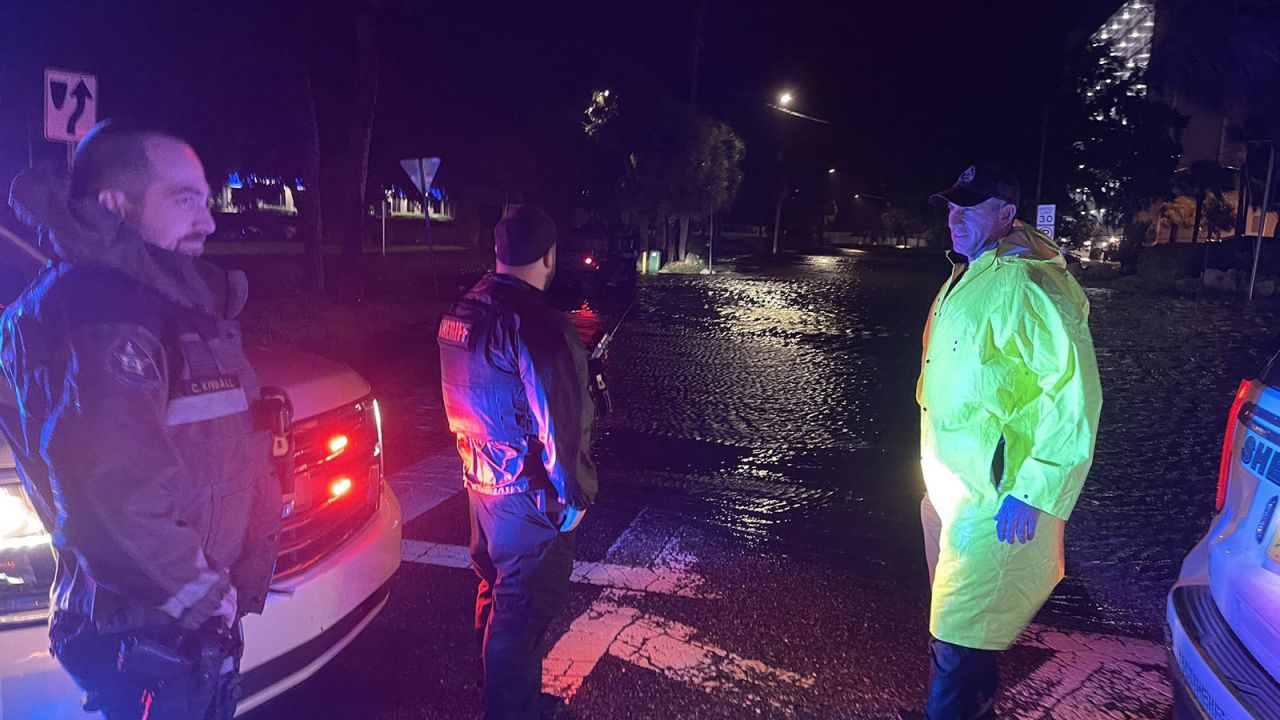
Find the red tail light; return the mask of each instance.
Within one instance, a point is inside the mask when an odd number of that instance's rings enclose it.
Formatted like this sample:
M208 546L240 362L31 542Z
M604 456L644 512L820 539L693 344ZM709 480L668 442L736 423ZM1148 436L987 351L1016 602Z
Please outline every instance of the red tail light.
M351 478L347 477L343 477L332 483L330 487L330 496L329 501L331 502L340 498L349 493L354 484Z
M1232 452L1239 414L1242 407L1253 386L1252 380L1242 380L1236 394L1228 416L1220 464L1220 469L1215 501L1215 513L1220 513L1224 508L1226 499L1232 462Z

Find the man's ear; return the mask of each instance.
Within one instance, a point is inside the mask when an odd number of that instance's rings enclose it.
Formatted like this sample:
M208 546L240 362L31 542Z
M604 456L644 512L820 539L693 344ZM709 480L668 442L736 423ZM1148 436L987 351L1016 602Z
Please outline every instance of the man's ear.
M1002 225L1011 225L1016 217L1017 210L1017 206L1012 204L1006 204L1002 209L999 216Z
M556 246L554 243L541 259L543 266L550 270L553 267L556 254Z
M101 206L116 215L123 217L127 211L128 205L128 201L124 192L116 190L104 190L98 193L98 201Z

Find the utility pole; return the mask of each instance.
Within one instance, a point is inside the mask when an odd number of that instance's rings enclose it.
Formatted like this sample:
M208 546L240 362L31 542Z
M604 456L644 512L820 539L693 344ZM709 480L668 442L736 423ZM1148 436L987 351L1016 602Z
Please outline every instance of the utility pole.
M691 108L696 112L698 105L698 98L700 67L700 60L704 42L704 35L705 25L708 8L708 0L700 0L695 10L691 80Z
M708 8L708 0L699 0L695 12L691 77L691 91L690 102L692 114L696 117L698 105L698 96L700 69L700 60L704 42L704 35L705 25ZM714 209L710 210L706 227L707 236L708 269L710 267L714 228ZM682 238L686 237L688 220L682 226Z
M1040 204L1042 196L1042 187L1044 174L1047 132L1047 128L1050 116L1049 105L1046 103L1043 113L1039 153L1039 158L1036 187L1035 202L1037 206Z
M784 200L788 192L787 181L783 160L783 152L779 151L777 155L777 165L780 176L780 185L778 198L775 210L775 214L773 231L772 254L777 256L779 249L779 240L781 213Z

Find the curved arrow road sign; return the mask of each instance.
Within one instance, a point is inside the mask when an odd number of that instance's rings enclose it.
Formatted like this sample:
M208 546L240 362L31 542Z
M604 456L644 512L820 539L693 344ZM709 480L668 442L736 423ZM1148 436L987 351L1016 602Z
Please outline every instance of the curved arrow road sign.
M46 68L44 74L44 124L45 138L50 141L73 143L78 142L97 121L98 86L96 76L72 71Z

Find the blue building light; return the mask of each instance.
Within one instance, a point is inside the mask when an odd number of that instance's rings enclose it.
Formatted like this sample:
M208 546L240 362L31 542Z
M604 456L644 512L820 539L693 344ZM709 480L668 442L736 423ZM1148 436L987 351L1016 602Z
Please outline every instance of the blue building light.
M228 177L228 187L235 189L239 189L243 188L243 183L238 172L231 172Z

